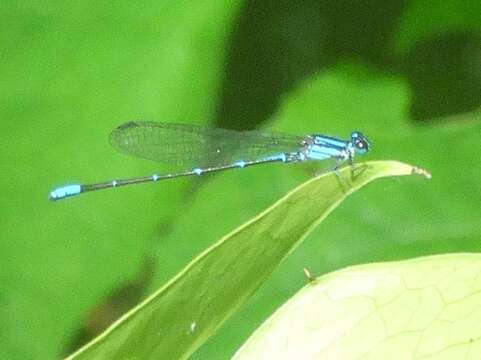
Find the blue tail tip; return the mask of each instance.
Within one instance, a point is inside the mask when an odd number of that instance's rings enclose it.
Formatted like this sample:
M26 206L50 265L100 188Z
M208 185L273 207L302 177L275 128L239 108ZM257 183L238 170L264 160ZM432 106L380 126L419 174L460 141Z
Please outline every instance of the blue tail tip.
M54 201L57 200L76 195L81 193L81 185L76 184L74 185L69 185L54 189L49 195L49 199Z

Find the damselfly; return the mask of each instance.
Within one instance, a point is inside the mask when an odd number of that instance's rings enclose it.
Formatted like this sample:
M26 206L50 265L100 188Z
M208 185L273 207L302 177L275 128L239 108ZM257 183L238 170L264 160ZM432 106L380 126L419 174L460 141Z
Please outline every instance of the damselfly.
M279 133L272 133L257 131L239 131L202 127L194 125L135 121L122 124L110 134L110 143L120 151L134 156L168 164L173 164L185 167L183 171L126 179L115 180L92 184L74 184L57 188L50 193L50 200L57 200L91 191L147 182L152 182L186 176L207 174L213 172L275 162L285 163L332 159L336 160L336 167L345 162L352 164L356 154L366 154L370 145L368 139L358 131L352 132L348 141L324 135L316 134L304 136L296 136Z

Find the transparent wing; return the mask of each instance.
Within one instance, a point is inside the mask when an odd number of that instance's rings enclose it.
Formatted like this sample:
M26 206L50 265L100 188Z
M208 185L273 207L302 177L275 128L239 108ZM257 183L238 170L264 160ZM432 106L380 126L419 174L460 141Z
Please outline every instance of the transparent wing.
M194 125L135 121L123 124L114 130L110 136L110 142L117 150L134 156L168 164L196 166L210 166L225 165L241 160L245 161L258 159L265 156L273 155L283 152L297 151L300 147L304 137L288 135L279 133L267 133L256 131L247 131L243 132L214 128L207 128Z

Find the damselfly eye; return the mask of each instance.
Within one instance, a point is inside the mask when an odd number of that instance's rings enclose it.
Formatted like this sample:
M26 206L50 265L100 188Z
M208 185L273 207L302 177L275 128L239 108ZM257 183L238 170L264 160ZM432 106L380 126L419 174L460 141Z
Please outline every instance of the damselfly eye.
M351 134L351 140L356 152L359 154L363 154L369 151L369 142L365 136L361 133L357 131L356 131Z
M366 153L369 149L369 147L368 143L364 140L359 140L355 142L356 151L361 154L362 154Z

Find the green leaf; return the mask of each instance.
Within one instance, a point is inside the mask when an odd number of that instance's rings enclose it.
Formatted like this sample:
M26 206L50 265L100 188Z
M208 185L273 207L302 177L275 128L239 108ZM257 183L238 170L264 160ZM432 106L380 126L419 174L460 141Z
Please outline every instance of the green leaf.
M423 358L442 359L481 358L481 255L477 254L446 254L448 255L426 257L405 261L364 265L348 268L325 275L308 284L269 318L249 339L236 354L235 359L263 358L268 359L293 358L340 358L344 359L375 358L406 359Z
M326 173L299 186L266 210L219 241L199 256L166 285L127 314L111 328L73 356L72 359L99 359L108 357L121 358L182 358L188 356L218 329L220 325L247 301L258 287L264 282L283 258L288 254L347 196L371 181L381 177L409 175L416 172L426 174L421 170L402 163L390 161L360 163L353 169L349 167L341 169L338 174Z
M414 47L416 43L427 39L436 35L443 34L450 32L476 32L481 33L481 2L477 1L451 0L416 0L408 3L403 15L396 38L396 51L402 53L406 53Z

